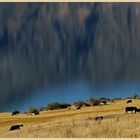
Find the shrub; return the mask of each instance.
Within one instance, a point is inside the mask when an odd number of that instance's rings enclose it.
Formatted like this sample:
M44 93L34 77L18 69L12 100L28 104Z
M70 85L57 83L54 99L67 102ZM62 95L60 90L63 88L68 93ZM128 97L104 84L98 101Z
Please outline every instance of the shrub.
M104 100L109 101L111 100L109 98L101 97L100 100Z
M85 103L82 101L78 101L73 104L76 106L80 106L80 107Z
M46 109L46 107L40 107L39 111L40 110L41 111L45 111Z
M134 94L132 98L134 98L135 99L139 97L139 95L138 94Z
M114 98L112 99L118 101L122 99L123 98Z
M49 105L46 107L46 110L51 110L64 109L72 105L65 103L60 103L56 102L56 103L47 104Z
M103 105L107 104L108 99L107 101L107 99L101 99L101 98L96 101L99 101L101 103L105 104ZM109 101L110 101L111 100L109 100Z
M99 98L102 100L106 100L108 98L103 97Z
M103 104L107 104L107 101L105 100L102 101Z
M31 107L30 107L28 111L28 113L30 113L39 114L39 110L37 108Z
M94 102L98 100L95 98L90 98L89 100L90 102Z
M95 106L100 105L100 100L93 98L89 99L89 100L92 104L93 105Z
M80 106L78 107L87 106L91 106L89 104L83 101L78 101L73 104L76 106Z
M72 105L66 103L62 103L61 105L60 103L60 107L63 109L68 107Z
M93 105L96 106L100 105L100 101L96 100L98 101L93 102Z

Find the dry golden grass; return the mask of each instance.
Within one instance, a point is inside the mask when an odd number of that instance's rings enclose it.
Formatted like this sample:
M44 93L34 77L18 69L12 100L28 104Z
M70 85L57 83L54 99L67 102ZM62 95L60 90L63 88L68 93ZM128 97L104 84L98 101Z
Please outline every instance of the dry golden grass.
M66 109L62 110L50 111L45 111L41 112L39 116L35 116L31 115L21 114L18 116L13 116L12 117L10 113L1 113L0 116L0 137L27 137L41 137L51 137L55 138L62 137L60 138L65 137L65 138L70 137L74 138L75 137L83 137L90 138L90 137L94 138L104 137L102 138L108 137L112 138L131 137L140 137L140 115L139 113L135 114L126 114L125 115L124 110L126 106L135 106L140 107L140 100L136 99L138 100L133 100L133 103L127 104L126 105L126 100L122 100L117 102L114 104L107 105L94 107L84 107L80 110L73 109L69 110ZM25 125L20 129L22 130L9 131L10 126L16 124L21 124ZM99 115L104 115L105 119L101 121L95 121L94 118Z

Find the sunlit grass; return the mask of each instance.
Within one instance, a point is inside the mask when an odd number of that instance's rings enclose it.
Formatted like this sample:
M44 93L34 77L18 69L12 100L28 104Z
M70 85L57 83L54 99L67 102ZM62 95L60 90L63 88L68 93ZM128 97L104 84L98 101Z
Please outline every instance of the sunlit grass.
M21 114L18 116L13 116L12 117L10 113L1 113L0 116L0 132L1 132L0 136L3 137L111 137L109 138L116 137L140 137L140 118L139 120L140 115L139 113L135 114L125 114L124 110L126 106L135 106L140 107L140 100L137 99L132 102L134 103L126 104L126 100L119 101L114 104L107 105L94 107L84 107L80 110L76 110L74 107L70 110L65 109L61 110L53 111L45 111L41 112L39 116ZM13 124L23 124L24 126L19 130L12 131L8 131L11 125L15 125ZM105 116L105 119L100 122L94 120L94 118L99 115L101 115Z

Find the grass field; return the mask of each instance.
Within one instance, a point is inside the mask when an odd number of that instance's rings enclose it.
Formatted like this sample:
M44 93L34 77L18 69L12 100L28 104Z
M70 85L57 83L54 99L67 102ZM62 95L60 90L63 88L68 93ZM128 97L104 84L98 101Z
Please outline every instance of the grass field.
M89 138L100 138L100 137L104 138L108 137L109 138L120 138L124 137L128 138L133 137L133 138L138 137L140 137L140 113L132 114L131 113L125 114L124 110L126 106L135 106L140 108L140 99L133 99L133 103L127 104L126 105L126 100L122 100L115 102L117 103L107 105L99 106L83 107L82 109L78 110L77 111L74 107L70 110L67 109L51 111L44 111L40 112L40 115L35 115L37 116L32 115L22 114L15 116L11 116L11 113L0 113L0 137L12 137L19 138L17 137L30 138L37 137L41 138L43 137L50 138L48 137L55 138L61 138L65 137L65 138L69 137L76 138L84 137ZM19 130L11 131L9 131L10 125L21 124L25 125ZM105 118L101 121L96 121L93 119L97 116L101 115L105 116L103 117Z

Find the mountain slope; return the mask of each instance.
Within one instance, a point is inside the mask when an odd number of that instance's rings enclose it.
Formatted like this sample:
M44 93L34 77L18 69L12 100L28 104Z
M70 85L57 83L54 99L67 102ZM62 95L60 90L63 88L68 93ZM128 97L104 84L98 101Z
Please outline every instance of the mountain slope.
M33 90L40 89L51 85L64 83L79 79L85 79L92 84L101 85L108 82L114 82L124 80L139 80L140 76L139 72L140 68L140 46L139 48L140 40L140 3L7 3L1 3L0 6L0 78L0 93L3 98L1 99L9 97L11 93L20 94L25 94Z

